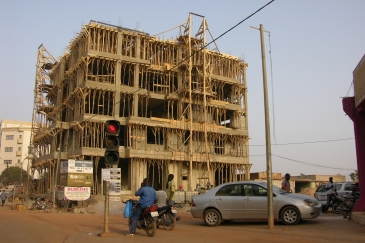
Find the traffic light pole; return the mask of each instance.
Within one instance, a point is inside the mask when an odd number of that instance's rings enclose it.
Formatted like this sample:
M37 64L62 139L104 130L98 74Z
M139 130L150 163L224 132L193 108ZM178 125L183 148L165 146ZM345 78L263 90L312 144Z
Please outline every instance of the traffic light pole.
M104 188L103 188L105 193L104 208L104 232L99 234L98 235L98 236L107 238L112 237L116 236L115 235L109 231L109 223L108 225L109 217L109 186L110 182L106 180L103 180Z

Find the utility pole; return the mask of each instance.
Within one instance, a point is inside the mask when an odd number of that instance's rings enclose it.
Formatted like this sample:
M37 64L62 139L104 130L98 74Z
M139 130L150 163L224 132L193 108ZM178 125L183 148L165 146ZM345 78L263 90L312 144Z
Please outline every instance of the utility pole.
M29 145L31 146L28 146L28 157L27 155L28 160L27 167L27 182L26 193L26 197L29 197L29 185L30 183L29 184L30 178L29 174L30 170L29 172L30 168L30 162L29 160L32 153L32 157L33 155L33 146ZM32 140L31 141L32 143Z
M264 102L265 116L265 122L266 144L266 149L267 171L267 184L268 206L268 228L273 230L274 226L274 219L273 200L272 177L272 169L271 150L270 127L269 111L268 98L267 86L266 63L265 51L264 38L264 32L271 33L268 31L264 30L263 25L264 24L260 24L260 28L250 27L255 29L260 30L261 48L262 59L263 79Z
M56 209L57 207L56 203L57 199L56 191L57 187L58 178L59 168L61 153L61 143L60 141L58 148L58 152L56 165L54 179L53 198L53 209Z

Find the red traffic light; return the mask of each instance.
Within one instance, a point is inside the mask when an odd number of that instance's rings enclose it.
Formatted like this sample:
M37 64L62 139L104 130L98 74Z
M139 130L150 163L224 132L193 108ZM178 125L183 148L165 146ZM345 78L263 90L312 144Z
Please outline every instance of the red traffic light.
M108 124L107 127L107 131L110 133L116 133L118 128L115 124Z
M107 120L105 124L105 136L104 140L105 148L105 153L104 155L105 163L111 165L115 165L119 163L119 140L120 122L116 120Z
M119 121L114 120L110 120L106 122L105 127L106 133L109 135L113 135L117 136L119 135L120 125Z

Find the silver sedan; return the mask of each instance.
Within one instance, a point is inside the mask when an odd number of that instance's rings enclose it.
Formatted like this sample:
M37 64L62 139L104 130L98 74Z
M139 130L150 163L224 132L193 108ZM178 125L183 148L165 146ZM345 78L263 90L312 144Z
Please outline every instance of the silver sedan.
M267 186L266 182L247 181L241 181L237 182L226 183L218 186L201 195L193 196L192 200L191 213L194 218L203 218L207 226L218 226L222 220L226 221L237 220L268 220L268 214L267 191ZM318 217L321 213L321 204L315 198L301 194L289 193L273 185L273 196L274 216L275 220L279 220L288 225L295 225L302 219L312 219Z

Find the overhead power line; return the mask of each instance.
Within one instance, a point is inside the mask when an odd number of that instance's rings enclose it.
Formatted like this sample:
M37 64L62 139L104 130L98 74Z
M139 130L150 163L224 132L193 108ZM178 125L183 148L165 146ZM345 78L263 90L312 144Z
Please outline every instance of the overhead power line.
M333 167L321 165L309 163L296 160L280 156L272 154L273 156L284 159L298 163L299 163L312 166L326 168L330 169L345 170L349 170L353 171L356 169L343 168Z
M263 6L247 17L229 29L202 47L200 49L184 59L170 69L171 70L187 60L191 57L198 53L214 42L219 39L223 36L229 32L234 29L245 21L253 16L257 13L259 12L270 4L276 0L272 0Z
M276 0L272 0L263 6L247 17L232 27L216 38L207 44L197 51L193 53L189 56L181 61L177 64L170 69L172 69L178 66L185 61L191 57L195 55L202 50L229 32L257 13L270 4ZM100 114L94 114L94 115L82 121L83 122L87 121L99 115ZM122 100L121 98L120 100L113 104L113 106L114 106L121 102ZM131 94L133 94L137 92L143 88L140 88L138 89ZM109 108L106 108L102 111L105 111ZM151 82L150 80L149 82Z
M319 143L334 142L348 140L352 140L355 138L343 138L343 139L327 140L317 141L301 142L288 143L280 144L271 144L274 145L293 145L308 144ZM260 145L248 145L251 146L267 146L264 144Z

